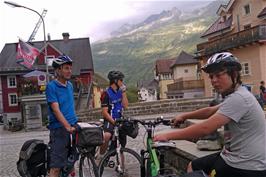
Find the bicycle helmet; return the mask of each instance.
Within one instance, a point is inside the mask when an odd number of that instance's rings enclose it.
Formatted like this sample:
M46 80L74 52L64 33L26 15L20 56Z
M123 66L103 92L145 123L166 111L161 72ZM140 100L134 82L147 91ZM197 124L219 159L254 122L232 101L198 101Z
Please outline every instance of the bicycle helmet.
M122 80L124 78L124 74L122 72L118 71L110 71L108 74L108 79L110 80L111 84L112 82L117 83L118 80Z
M231 53L227 52L223 52L221 53L217 53L210 57L207 62L202 68L203 71L207 73L209 73L218 72L226 69L229 71L241 71L241 65L236 57L234 57Z
M61 65L66 64L72 64L72 60L69 56L65 55L62 55L54 59L52 65L55 69L60 67Z

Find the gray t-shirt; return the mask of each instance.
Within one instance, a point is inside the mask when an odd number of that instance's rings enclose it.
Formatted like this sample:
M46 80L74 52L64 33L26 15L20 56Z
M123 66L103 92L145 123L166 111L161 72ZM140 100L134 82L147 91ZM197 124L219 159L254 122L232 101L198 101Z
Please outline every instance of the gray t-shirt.
M226 97L224 101L219 108L218 113L219 113L231 119L229 123L224 126L225 130L224 138L225 140L225 144L220 156L224 159L227 164L233 167L241 169L252 170L266 170L266 122L265 115L258 102L254 96L245 88L241 85L235 92Z

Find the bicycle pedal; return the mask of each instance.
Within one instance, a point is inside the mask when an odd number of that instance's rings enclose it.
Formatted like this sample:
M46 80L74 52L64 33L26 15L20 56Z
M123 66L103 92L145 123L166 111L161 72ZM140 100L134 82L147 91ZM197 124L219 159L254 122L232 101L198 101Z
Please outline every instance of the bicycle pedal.
M71 177L75 177L76 173L75 175L75 171L72 171L70 174Z
M109 161L108 164L109 169L110 168L114 168L115 166L115 162L113 161Z

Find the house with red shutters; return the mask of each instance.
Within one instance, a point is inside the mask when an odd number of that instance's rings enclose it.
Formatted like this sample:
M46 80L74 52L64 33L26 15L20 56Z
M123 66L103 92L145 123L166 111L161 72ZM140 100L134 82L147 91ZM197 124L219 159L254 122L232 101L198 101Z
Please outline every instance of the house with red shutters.
M32 118L34 121L34 116L39 115L44 122L47 116L47 107L45 106L44 93L39 84L40 80L44 80L47 78L39 77L32 77L26 78L22 76L35 70L41 73L47 73L44 51L44 41L37 41L29 43L40 51L40 54L37 58L33 66L32 70L27 69L16 62L16 52L18 43L9 43L5 45L0 54L0 111L3 115L6 123L14 121L20 121L25 122L25 115ZM59 40L51 40L48 35L48 39L46 45L47 53L46 58L47 60L55 58L63 54L70 56L73 61L72 71L73 75L72 83L76 92L81 88L81 85L86 88L91 83L94 72L92 56L89 38L81 38L69 39L69 33L63 33L63 39ZM31 104L26 106L28 110L24 110L22 101L27 99L27 97L31 97L32 100L36 101ZM53 76L53 68L48 65L48 71L51 80ZM41 95L39 102L44 104L37 105L38 99ZM35 95L37 100L32 99Z

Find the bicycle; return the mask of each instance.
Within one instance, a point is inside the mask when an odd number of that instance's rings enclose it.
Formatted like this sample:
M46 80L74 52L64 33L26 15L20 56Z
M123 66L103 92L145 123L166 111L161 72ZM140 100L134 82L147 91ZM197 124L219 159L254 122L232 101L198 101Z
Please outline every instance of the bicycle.
M143 168L143 164L140 155L133 150L125 147L121 147L121 145L119 139L119 134L121 131L121 126L125 123L129 121L130 120L125 119L115 120L114 131L114 132L111 138L108 151L107 152L103 157L100 162L98 167L99 171L99 176L104 176L102 177L111 176L109 177L118 176L126 176L139 177L141 173L141 169Z
M95 161L95 157L96 147L102 143L103 141L103 132L101 128L102 127L99 127L97 123L78 123L78 126L75 126L77 131L74 133L75 137L73 139L73 134L70 134L70 154L68 158L68 163L65 167L61 169L60 176L61 177L75 176L74 165L76 161L77 156L80 156L79 163L79 177L98 177L98 168ZM89 138L89 136L93 136L94 138L93 140ZM78 155L76 154L74 153L78 153Z
M133 120L139 123L144 127L147 134L146 143L146 149L141 150L141 157L143 164L145 164L141 172L141 177L155 177L164 176L173 177L177 176L173 171L175 170L168 168L165 167L165 158L164 156L166 151L168 151L171 149L176 147L174 142L168 141L170 142L153 142L152 137L153 139L154 130L157 125L162 124L168 126L171 124L171 120L166 120L161 117L162 118L156 118L158 119L152 121L138 120Z
M60 169L60 172L59 176L62 177L75 176L75 162L78 160L77 157L80 156L79 163L79 177L98 177L98 169L94 159L96 147L92 146L84 147L79 147L73 144L77 142L75 142L75 139L72 139L72 136L74 135L70 135L71 142L72 142L70 147L69 150L69 151L73 151L69 153L69 154L67 162L67 165ZM47 173L49 176L49 169L48 167ZM77 151L76 149L77 147Z
M103 132L102 127L99 126L98 123L78 123L79 127L77 129L77 135L78 135L76 140L77 148L80 154L79 167L79 177L98 177L98 168L95 161L96 147L100 145L104 142L103 136Z

